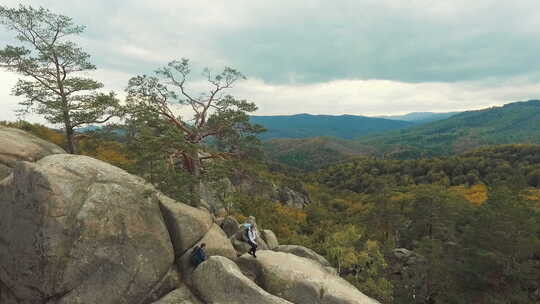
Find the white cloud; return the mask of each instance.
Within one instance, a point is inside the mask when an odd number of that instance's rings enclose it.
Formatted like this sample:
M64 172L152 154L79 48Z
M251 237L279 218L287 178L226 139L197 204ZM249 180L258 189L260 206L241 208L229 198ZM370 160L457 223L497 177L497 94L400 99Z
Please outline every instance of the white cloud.
M540 84L521 78L515 78L504 82L487 81L446 83L440 82L409 83L386 80L340 80L311 84L295 84L283 85L267 83L260 79L250 79L240 82L229 92L236 97L254 102L260 107L255 115L285 115L301 113L322 114L350 114L371 116L386 114L400 114L419 111L431 111L440 112L483 108L515 101L533 99L540 95ZM15 78L12 74L0 72L0 100L4 101L0 106L0 120L15 120L15 115L13 110L17 108L17 98L9 95L10 88L15 84ZM125 98L124 90L132 74L111 70L101 70L91 73L91 77L104 80L106 90L115 90L121 99ZM188 85L194 95L202 92L206 87L205 82L195 81ZM29 116L28 120L44 122L34 116Z
M540 83L533 83L523 80L515 79L502 83L467 82L447 83L438 82L408 83L385 80L340 80L323 83L300 85L276 85L266 83L259 79L252 79L238 85L235 89L235 95L255 102L259 107L258 115L286 115L299 113L322 114L351 114L371 116L385 114L399 114L420 111L431 111L440 112L483 108L515 101L533 99L540 94Z

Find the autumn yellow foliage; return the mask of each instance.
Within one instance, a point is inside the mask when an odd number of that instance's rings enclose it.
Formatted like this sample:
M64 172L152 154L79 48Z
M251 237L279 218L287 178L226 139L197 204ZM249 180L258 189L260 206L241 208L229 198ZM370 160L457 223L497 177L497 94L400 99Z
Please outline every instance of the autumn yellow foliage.
M238 213L234 213L230 215L232 216L232 217L236 219L239 223L245 223L248 218L248 217Z
M476 205L481 205L487 200L488 196L488 191L487 187L483 184L475 184L475 185L468 187L462 185L458 186L451 187L450 189L459 195L460 195L470 202Z
M536 201L540 201L540 189L535 189L535 188L533 189L528 189L523 193L523 197L528 200Z
M390 200L394 202L399 201L412 199L414 198L414 194L412 193L408 193L398 192L394 194L390 197Z
M273 217L278 221L273 226L276 234L286 237L292 237L296 232L297 228L301 225L305 223L307 214L302 210L286 206L280 203L273 203L273 210L274 212Z
M125 146L120 143L112 141L104 141L97 143L91 141L81 140L80 143L80 150L81 154L95 158L119 167L126 169L134 163L134 160L130 159L127 154L125 150Z
M522 197L523 198L531 202L531 208L532 208L537 211L540 211L540 189L533 188L529 189L528 189L523 192Z

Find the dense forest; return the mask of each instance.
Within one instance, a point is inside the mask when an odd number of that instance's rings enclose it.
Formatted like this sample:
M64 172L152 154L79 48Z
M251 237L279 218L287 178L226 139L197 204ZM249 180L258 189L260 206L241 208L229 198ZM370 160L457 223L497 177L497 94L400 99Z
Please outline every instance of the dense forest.
M288 139L284 138L280 139L271 139L263 142L263 148L266 157L270 160L307 171L318 169L329 165L337 163L354 156L371 154L376 151L367 145L361 144L351 140L340 139L333 137L313 137L305 139Z
M262 226L274 230L283 243L301 244L312 248L329 259L343 276L365 293L386 303L534 303L538 302L540 270L540 145L503 145L489 147L450 157L410 160L383 159L372 157L361 157L309 173L277 163L266 161L259 152L241 162L232 159L213 167L203 178L213 180L224 177L233 179L241 175L261 185L257 194L236 190L224 193L223 199L229 203L228 214L242 220L249 215L257 216ZM80 153L101 159L148 178L163 191L179 200L191 201L185 186L190 183L189 175L172 175L152 150L145 150L131 138L128 131L120 132L118 126L79 134ZM302 209L287 206L269 198L265 193L265 184L280 184L308 194L312 202ZM7 125L21 128L61 145L65 144L62 134L43 126L20 122ZM148 165L149 161L155 164L151 170Z

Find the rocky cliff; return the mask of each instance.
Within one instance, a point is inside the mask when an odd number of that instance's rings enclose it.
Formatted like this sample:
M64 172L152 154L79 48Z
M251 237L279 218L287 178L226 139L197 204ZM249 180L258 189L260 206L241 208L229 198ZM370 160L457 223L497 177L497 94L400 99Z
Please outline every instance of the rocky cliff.
M0 180L8 176L18 161L28 161L32 162L51 154L65 153L65 151L59 147L21 130L0 126Z
M304 191L294 190L287 186L274 183L254 176L245 175L243 176L235 176L231 179L227 178L215 182L201 183L199 188L199 192L201 203L206 209L219 216L224 208L227 208L226 204L218 193L224 193L241 192L251 196L258 196L268 200L274 201L293 208L302 209L311 202L309 195Z
M128 303L139 304L266 303L379 303L366 296L335 274L324 259L308 249L280 246L272 232L267 230L262 233L271 250L261 250L257 259L237 251L235 227L226 233L214 221L213 215L204 210L191 207L164 196L143 180L109 164L88 157L63 154L61 149L16 130L0 128L0 161L4 178L0 182L0 291L0 304L55 304ZM194 270L189 262L189 254L193 247L202 242L206 243L209 259Z

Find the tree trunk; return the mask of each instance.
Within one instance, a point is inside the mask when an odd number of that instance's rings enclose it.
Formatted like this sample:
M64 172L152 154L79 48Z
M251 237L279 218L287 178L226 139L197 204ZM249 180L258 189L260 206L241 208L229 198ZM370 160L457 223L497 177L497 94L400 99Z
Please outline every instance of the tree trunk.
M195 150L191 159L192 163L192 170L191 174L197 179L200 177L200 163L198 150Z
M68 153L72 154L76 154L75 141L74 136L74 132L73 127L66 123L65 127L66 131L67 147Z
M188 171L190 175L197 179L200 177L200 168L201 168L198 150L196 150L191 154L184 152L182 152L182 156L184 165L184 169Z
M190 184L189 189L191 196L191 205L196 207L201 206L201 202L199 197L200 189L200 183L199 179L200 175L200 162L199 158L198 151L195 151L192 155L184 152L182 154L183 161L185 169L189 172L192 177Z

